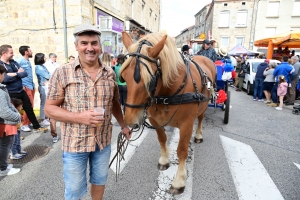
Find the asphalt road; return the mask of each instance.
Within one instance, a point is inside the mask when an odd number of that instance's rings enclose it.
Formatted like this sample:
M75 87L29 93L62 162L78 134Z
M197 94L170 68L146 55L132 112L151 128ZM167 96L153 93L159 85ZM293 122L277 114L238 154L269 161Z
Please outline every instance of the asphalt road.
M283 111L278 111L262 102L253 101L252 97L243 92L236 92L231 89L231 100L230 119L227 125L223 124L224 112L219 109L209 108L206 112L203 129L204 133L204 142L200 144L191 143L188 163L188 177L185 192L181 195L172 196L167 192L176 169L176 156L171 155L171 166L166 172L160 172L157 167L160 150L155 131L151 130L145 130L145 135L136 143L131 145L128 150L129 154L126 158L126 164L121 164L123 168L116 183L114 170L110 170L104 199L114 200L123 199L181 199L186 200L193 199L275 199L300 200L300 166L296 167L300 162L300 128L299 123L300 115L293 115L291 107L284 107ZM22 142L23 147L36 144L51 147L50 151L46 156L34 161L16 166L22 167L22 171L15 175L0 178L0 200L7 200L64 199L64 184L62 176L61 141L53 145L50 133L25 133L26 138ZM178 138L178 129L166 127L171 154L176 152L176 142ZM120 129L117 123L114 123L113 145ZM244 179L241 173L251 176ZM89 193L82 199L90 199ZM229 159L239 159L237 163ZM256 175L263 171L264 175ZM251 164L252 160L257 164ZM250 196L254 194L254 198Z

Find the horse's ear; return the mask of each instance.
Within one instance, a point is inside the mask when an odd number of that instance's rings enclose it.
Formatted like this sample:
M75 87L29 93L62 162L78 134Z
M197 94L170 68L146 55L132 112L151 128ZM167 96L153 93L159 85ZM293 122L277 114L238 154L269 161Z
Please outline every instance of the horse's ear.
M128 50L129 48L132 44L132 40L130 36L129 36L127 32L123 31L122 32L122 41L126 49Z
M167 35L164 35L160 42L158 42L155 46L148 49L148 55L153 58L157 58L160 52L163 48L167 37Z

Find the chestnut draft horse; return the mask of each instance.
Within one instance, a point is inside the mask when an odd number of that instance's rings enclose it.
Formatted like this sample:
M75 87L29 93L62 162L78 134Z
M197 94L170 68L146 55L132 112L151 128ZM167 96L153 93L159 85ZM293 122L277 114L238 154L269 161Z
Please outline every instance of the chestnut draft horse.
M126 104L125 123L132 128L139 128L144 122L146 115L151 124L156 130L160 144L161 150L158 167L161 171L168 168L170 163L168 149L166 144L167 138L164 130L164 126L170 126L180 128L180 140L177 149L177 153L179 161L178 168L170 190L170 194L178 194L183 192L185 187L187 174L186 169L186 159L188 155L188 148L192 133L195 119L198 118L198 126L195 136L195 142L199 143L203 141L202 134L202 121L204 117L204 113L208 106L208 102L210 98L212 89L209 85L215 83L215 75L216 73L214 64L210 59L200 56L193 56L193 62L191 62L178 52L175 43L172 38L161 33L155 33L149 34L139 40L137 43L133 44L130 36L126 32L122 32L122 37L123 43L129 53L120 71L120 80L126 81L128 90Z

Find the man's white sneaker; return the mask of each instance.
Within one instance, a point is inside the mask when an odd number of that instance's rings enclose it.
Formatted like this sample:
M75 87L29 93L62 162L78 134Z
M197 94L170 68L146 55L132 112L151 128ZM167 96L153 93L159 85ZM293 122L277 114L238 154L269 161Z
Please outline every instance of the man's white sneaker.
M279 107L274 108L279 111L282 111L282 109L283 108Z
M21 169L19 168L8 168L7 166L7 169L3 171L0 171L0 176L4 176L11 175L15 174L21 171Z
M28 125L24 125L26 126L21 126L21 130L25 132L30 132L31 130Z
M7 168L9 169L13 168L13 164L8 164Z
M58 136L54 137L53 138L53 143L57 143L59 138L58 137Z
M44 127L45 126L49 126L50 124L49 120L45 119L39 124Z
M16 153L18 154L11 155L10 158L12 160L17 160L23 158L23 155Z

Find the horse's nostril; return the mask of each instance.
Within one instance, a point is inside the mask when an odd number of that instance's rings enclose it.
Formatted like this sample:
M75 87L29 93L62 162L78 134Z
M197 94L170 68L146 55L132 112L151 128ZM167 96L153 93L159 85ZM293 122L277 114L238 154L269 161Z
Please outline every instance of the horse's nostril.
M133 129L138 129L139 128L139 124L134 124L133 127Z

